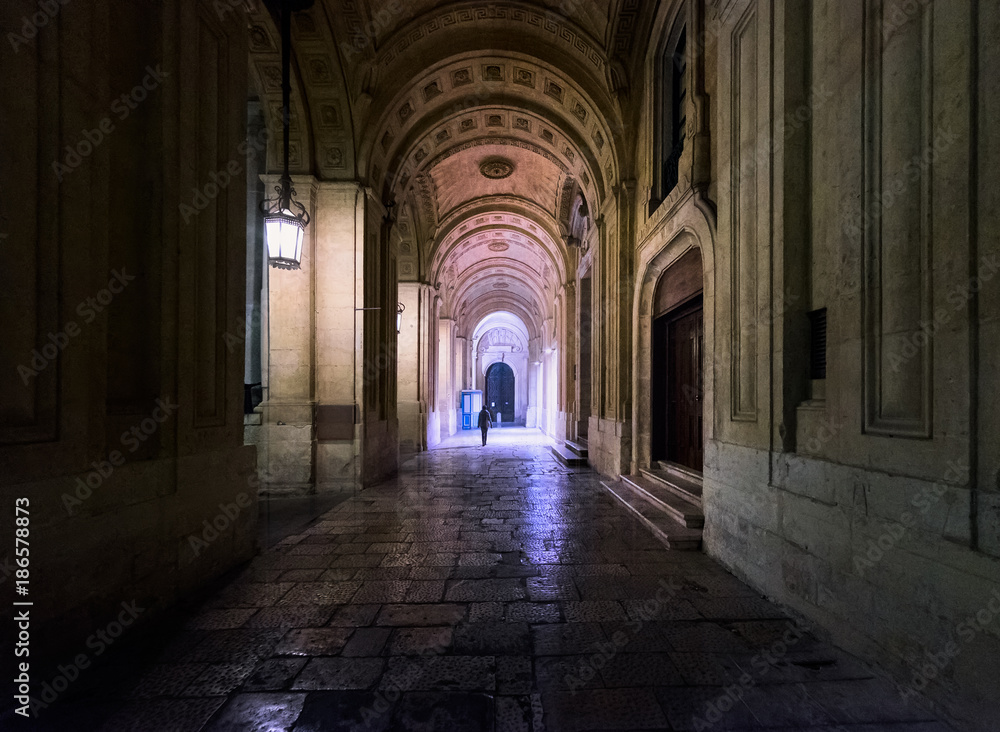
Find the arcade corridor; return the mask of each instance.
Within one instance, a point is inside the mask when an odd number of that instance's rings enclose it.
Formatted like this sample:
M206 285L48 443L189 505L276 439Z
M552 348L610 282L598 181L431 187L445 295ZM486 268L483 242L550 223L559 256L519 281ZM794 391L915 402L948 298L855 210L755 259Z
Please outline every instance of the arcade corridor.
M3 731L266 732L320 730L546 732L771 728L823 732L998 732L1000 721L1000 91L1000 0L2 0L0 10L0 637ZM477 416L485 405L497 422L483 450Z
M363 491L332 510L308 530L286 538L208 600L182 627L139 658L130 655L117 678L93 682L83 693L88 701L39 714L40 729L115 732L362 732L571 732L589 730L808 730L812 732L946 732L946 728L855 659L823 641L699 552L668 552L609 498L590 469L564 469L548 452L549 441L533 429L497 429L487 449L480 448L474 431L405 462L396 481Z

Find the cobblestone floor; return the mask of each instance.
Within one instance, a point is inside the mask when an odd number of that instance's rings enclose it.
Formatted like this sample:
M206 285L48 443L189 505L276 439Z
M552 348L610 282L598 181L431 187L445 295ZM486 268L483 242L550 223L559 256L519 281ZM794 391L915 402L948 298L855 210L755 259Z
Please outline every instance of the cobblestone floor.
M478 433L469 433L407 461L397 481L359 493L325 514L319 523L280 542L207 602L126 684L50 720L53 729L158 732L410 730L525 732L595 730L696 730L769 729L932 732L948 730L850 656L818 640L702 553L668 552L603 491L594 472L564 468L551 457L544 437L527 429L492 430L488 447L480 448Z

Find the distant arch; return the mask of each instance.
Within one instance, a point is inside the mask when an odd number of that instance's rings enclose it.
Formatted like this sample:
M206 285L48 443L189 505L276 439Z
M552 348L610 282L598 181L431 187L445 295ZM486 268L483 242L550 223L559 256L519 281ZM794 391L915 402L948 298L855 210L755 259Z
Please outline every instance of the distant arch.
M516 379L514 371L509 364L502 361L498 361L490 365L486 373L486 387L484 397L484 402L494 416L495 422L517 422L516 407Z

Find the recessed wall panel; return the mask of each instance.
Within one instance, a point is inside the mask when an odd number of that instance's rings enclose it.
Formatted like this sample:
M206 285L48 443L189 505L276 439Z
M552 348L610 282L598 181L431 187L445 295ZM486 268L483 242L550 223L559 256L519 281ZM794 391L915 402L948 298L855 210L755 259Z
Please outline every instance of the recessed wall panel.
M239 142L228 135L230 115L227 81L229 54L227 39L204 4L199 9L198 53L199 57L199 75L195 82L197 91L198 165L196 178L210 195L207 207L197 216L197 245L190 253L195 265L192 295L197 316L193 322L193 373L194 423L196 427L220 426L225 424L226 390L226 348L221 334L226 332L227 279L226 262L229 236L230 188L215 183L218 171L225 170L230 159L237 159Z
M59 186L50 163L59 156L59 109L57 69L58 27L50 27L33 42L21 42L14 53L6 48L4 73L0 77L0 95L3 99L4 114L0 119L0 140L18 143L0 145L0 245L5 264L0 270L0 320L3 343L0 353L0 370L5 384L0 402L0 445L51 441L57 438L57 389L61 349L56 345L63 337L66 323L61 323L59 235L57 195ZM0 7L0 28L20 28L25 14L38 9L26 2L9 2Z
M932 312L932 283L930 267L931 194L930 183L933 174L934 140L930 55L933 3L922 4L915 12L887 18L882 0L868 0L866 34L864 140L866 145L863 232L864 255L863 322L865 379L863 395L866 433L919 438L931 437L931 356L933 344Z
M759 150L764 141L760 137L759 80L759 41L757 4L752 2L734 28L732 40L731 155L730 181L732 222L730 247L731 263L732 330L731 359L732 397L731 418L741 421L755 421L757 417L757 352L759 339L757 315L758 297L759 167Z

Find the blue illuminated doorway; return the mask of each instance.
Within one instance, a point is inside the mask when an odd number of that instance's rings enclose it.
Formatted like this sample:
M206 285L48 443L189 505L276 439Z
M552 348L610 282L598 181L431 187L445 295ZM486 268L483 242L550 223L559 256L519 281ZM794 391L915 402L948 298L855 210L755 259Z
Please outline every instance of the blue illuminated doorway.
M483 404L483 392L478 390L467 390L462 392L462 426L464 430L469 430L478 427L478 416Z

